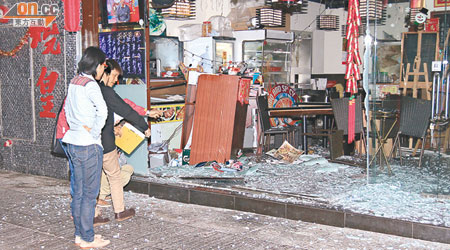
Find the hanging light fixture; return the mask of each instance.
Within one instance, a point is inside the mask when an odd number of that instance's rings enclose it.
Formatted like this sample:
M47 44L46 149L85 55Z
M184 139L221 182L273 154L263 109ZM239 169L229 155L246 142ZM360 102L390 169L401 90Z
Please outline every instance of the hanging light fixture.
M308 0L265 0L265 4L272 7L273 9L277 9L281 10L285 13L296 14L306 14L307 12Z
M172 6L168 8L160 9L160 15L165 19L172 19L179 20L190 19L194 19L196 14L196 9L195 0L175 0Z
M335 15L318 15L316 19L317 24L317 28L321 30L338 30L339 28L339 16Z
M365 23L367 22L367 16L369 16L369 21L373 21L377 23L378 24L384 24L386 20L386 9L383 0L360 0L360 14L362 22ZM367 3L368 1L368 5L367 7Z
M257 26L258 28L267 27L285 27L285 14L280 10L269 8L262 8L256 10L257 20Z

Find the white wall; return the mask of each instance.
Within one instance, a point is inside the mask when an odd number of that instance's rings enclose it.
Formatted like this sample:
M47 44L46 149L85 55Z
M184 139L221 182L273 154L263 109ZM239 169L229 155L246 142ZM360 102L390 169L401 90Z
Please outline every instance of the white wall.
M334 32L319 30L313 31L313 45L312 68L312 74L345 74L346 65L342 65L342 38L340 32Z
M311 74L323 74L324 71L325 73L325 67L324 62L325 52L324 47L325 49L325 32L323 31L314 31L312 37L312 70Z
M340 20L340 25L346 22L347 15L344 9L325 9L324 5L312 2L308 3L308 10L307 14L296 14L291 16L291 30L302 31L309 31L313 32L312 49L313 49L312 56L312 74L345 74L346 65L342 65L342 41L341 30L331 31L318 30L316 27L316 18L320 13L325 14L338 15Z
M304 31L312 31L316 30L316 17L320 12L324 10L324 5L322 5L318 3L313 2L309 2L308 5L306 14L295 14L291 16L291 30ZM309 27L307 25L311 24Z
M167 27L167 36L179 36L179 29L178 29L181 25L192 24L201 24L206 21L212 16L219 15L226 16L230 13L231 5L230 1L222 0L196 0L196 15L195 19L189 20L165 20Z

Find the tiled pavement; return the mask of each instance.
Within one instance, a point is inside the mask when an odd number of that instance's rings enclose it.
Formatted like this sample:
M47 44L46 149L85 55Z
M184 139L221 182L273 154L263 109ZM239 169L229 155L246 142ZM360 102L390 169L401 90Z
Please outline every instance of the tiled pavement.
M102 212L111 219L110 223L96 228L96 232L113 242L106 249L274 249L450 249L450 245L346 228L340 228L255 214L231 210L174 202L152 198L145 195L127 192L125 196L127 205L135 207L138 215L129 220L120 223L114 222L111 207ZM4 171L0 171L0 242L0 249L78 249L73 243L73 226L70 216L68 181Z

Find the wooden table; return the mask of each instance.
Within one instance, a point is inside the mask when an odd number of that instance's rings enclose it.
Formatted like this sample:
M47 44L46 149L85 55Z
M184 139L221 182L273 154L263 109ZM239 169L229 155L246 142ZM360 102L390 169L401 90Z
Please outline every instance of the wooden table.
M271 117L281 117L298 118L302 118L303 124L303 149L306 155L308 150L307 135L307 121L306 117L309 115L333 115L333 111L331 107L331 104L327 103L301 103L293 107L271 108L268 109L269 115ZM326 130L326 121L324 121L324 127Z
M308 109L296 107L290 107L288 108L273 108L269 109L269 116L272 117L285 117L296 118L300 118L306 115L333 115L333 113L332 108L316 108L312 109L308 108Z

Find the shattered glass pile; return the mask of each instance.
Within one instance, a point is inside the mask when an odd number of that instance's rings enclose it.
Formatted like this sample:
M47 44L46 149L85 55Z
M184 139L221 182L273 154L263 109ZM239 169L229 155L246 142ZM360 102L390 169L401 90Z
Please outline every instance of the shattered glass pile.
M425 154L425 160L422 168L417 168L417 159L411 158L406 158L401 167L396 161L391 164L393 175L389 175L386 168L382 169L378 167L370 170L370 174L375 176L366 177L366 168L351 163L365 162L364 160L349 156L343 156L332 162L319 155L303 155L291 164L286 164L266 155L262 157L240 157L244 167L242 171L234 172L219 172L209 166L198 167L190 166L162 167L150 169L152 181L167 183L175 183L185 185L199 185L230 190L254 197L279 201L333 209L436 225L450 227L450 172L449 166L450 158L431 153Z

